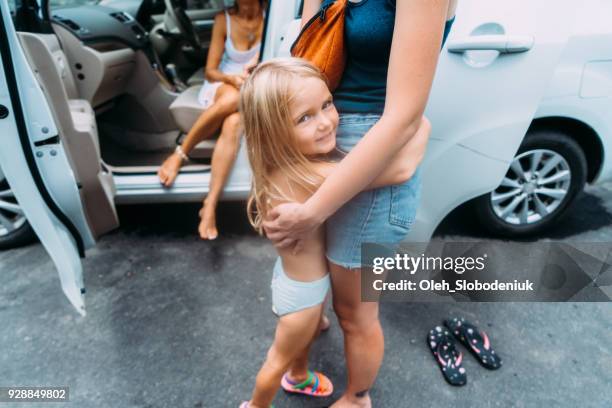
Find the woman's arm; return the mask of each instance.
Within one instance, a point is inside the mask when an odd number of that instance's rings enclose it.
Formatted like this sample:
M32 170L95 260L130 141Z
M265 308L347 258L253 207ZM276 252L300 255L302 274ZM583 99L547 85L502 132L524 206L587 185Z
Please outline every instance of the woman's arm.
M306 206L311 214L317 214L322 221L327 218L346 202L361 191L379 175L397 152L415 135L420 123L430 91L438 58L449 0L411 0L396 2L396 17L388 72L386 102L384 112L381 118L352 150L316 193L306 202Z
M446 19L449 20L455 16L456 12L457 4L458 4L458 0L450 0L449 3L449 8L448 10Z
M301 22L301 27L303 27L316 13L320 8L322 0L305 0L303 6Z
M427 144L431 131L431 124L427 118L423 116L420 127L414 136L397 153L379 176L365 188L370 189L396 184L400 184L408 180L412 177L425 154Z
M242 82L239 75L228 75L219 70L219 66L225 49L226 23L224 12L221 12L215 16L210 45L207 58L205 70L205 76L208 81L213 82L224 82L239 88Z
M396 154L391 163L387 165L381 174L371 183L364 189L367 190L402 183L410 179L416 170L425 153L427 142L429 138L431 127L429 120L424 116L419 129L413 138ZM315 171L325 178L329 177L338 166L340 162L315 162Z
M345 203L369 185L384 169L397 153L417 132L431 88L443 35L443 29L449 7L449 0L405 0L396 2L396 14L387 81L387 94L383 116L352 150L309 200L303 204L284 204L270 211L270 220L264 223L268 235L279 247L290 246L299 238L307 234L319 225Z

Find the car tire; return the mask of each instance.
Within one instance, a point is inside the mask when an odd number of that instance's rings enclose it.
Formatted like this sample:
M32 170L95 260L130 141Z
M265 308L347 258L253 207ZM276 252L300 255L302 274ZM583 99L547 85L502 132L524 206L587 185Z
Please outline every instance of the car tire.
M535 235L544 231L566 213L570 205L582 191L586 182L587 164L584 152L572 138L560 131L540 129L528 132L502 182L497 189L475 199L473 205L477 217L483 227L495 235L512 238L517 238ZM535 172L531 169L535 165Z
M0 250L9 249L25 245L35 241L36 236L28 222L23 215L20 215L2 208L3 204L17 204L17 203L6 180L0 180L0 214L3 218L0 224ZM11 229L7 228L7 222L14 224Z

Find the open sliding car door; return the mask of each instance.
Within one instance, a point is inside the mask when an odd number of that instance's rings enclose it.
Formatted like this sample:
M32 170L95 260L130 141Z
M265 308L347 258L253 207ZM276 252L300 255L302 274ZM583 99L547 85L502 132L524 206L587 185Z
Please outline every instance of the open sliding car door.
M0 165L22 210L57 268L64 293L80 314L85 315L84 295L85 291L81 261L86 249L94 246L97 236L116 227L118 223L113 201L112 175L103 169L95 143L85 144L82 140L67 140L66 135L58 127L57 109L52 109L55 101L49 99L48 87L55 85L42 82L38 68L35 73L31 66L32 58L39 57L40 52L33 56L34 47L30 48L28 58L22 47L24 38L16 32L6 0L0 0L0 59L2 63L0 71ZM40 34L41 38L54 34ZM36 39L30 38L30 45Z

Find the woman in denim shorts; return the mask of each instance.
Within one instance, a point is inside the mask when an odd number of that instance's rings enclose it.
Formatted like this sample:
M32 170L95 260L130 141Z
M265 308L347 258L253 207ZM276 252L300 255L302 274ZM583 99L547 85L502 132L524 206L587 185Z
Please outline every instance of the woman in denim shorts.
M406 237L414 220L420 193L420 170L418 165L425 147L415 150L415 173L405 183L367 191L362 191L385 167L399 150L409 142L419 128L432 84L439 51L444 44L454 19L456 0L348 0L345 17L345 41L348 57L342 79L334 94L334 103L341 115L336 142L339 149L349 152L335 170L305 203L283 203L270 211L270 218L263 224L268 237L280 248L293 246L299 251L299 241L325 221L327 229L327 255L332 283L333 305L344 335L345 355L348 373L348 382L344 394L333 406L371 407L369 391L374 382L384 354L384 339L378 316L378 302L361 302L361 244L367 242L397 245ZM302 21L307 22L320 8L322 0L305 0Z
M417 168L412 177L404 183L361 192L345 204L330 217L326 220L326 255L329 261L348 269L362 268L361 253L361 243L387 244L396 245L406 237L414 220L420 196L420 168ZM341 115L336 137L338 150L348 153L381 117L376 114L356 114L349 113Z

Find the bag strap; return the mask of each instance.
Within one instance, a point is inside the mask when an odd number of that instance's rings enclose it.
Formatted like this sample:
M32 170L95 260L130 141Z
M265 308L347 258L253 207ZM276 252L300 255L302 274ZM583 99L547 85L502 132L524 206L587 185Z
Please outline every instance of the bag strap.
M321 20L325 20L325 14L328 8L338 1L340 2L344 2L345 4L344 3L345 8L348 1L346 0L323 0L319 11L317 15L318 15Z

